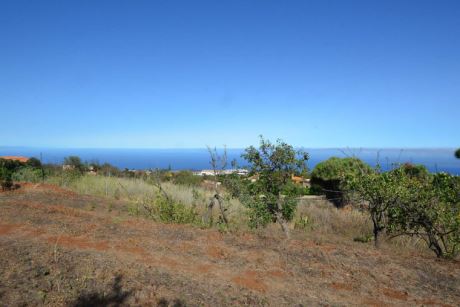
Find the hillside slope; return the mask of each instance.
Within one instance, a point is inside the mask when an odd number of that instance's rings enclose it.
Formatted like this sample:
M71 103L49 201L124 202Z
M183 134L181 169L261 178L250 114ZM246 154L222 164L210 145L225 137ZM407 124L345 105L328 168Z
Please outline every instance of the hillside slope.
M457 305L460 300L460 263L453 261L439 260L425 256L377 251L369 245L345 240L341 242L322 240L296 233L286 245L277 232L260 234L222 234L217 231L181 225L167 225L130 217L122 208L122 204L110 200L81 195L49 185L35 185L27 184L17 191L0 193L0 306L35 305L75 306L102 305L147 305L174 306L269 305L273 306L290 305L368 305L372 306L391 305Z

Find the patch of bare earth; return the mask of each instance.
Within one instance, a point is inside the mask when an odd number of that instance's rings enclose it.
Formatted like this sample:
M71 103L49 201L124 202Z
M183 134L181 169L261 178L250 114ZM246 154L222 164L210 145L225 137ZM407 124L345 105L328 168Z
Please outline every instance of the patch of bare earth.
M294 233L291 242L284 242L279 232L266 235L246 233L222 234L214 230L205 230L190 226L161 224L130 217L123 211L123 204L88 196L82 196L54 186L27 184L17 191L0 194L0 306L36 305L71 306L105 305L162 306L178 306L269 305L273 306L350 305L382 306L386 305L457 306L460 301L460 264L454 261L442 261L432 258L374 250L370 245L352 242L350 238L329 241L315 239L315 234Z

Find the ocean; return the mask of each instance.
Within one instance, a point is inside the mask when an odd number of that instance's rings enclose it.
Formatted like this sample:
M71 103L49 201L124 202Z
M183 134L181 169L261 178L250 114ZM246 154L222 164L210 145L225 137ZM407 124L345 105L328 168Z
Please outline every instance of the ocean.
M15 147L0 147L0 156L15 155L30 157L42 157L44 163L62 163L65 156L77 155L84 161L91 162L96 161L100 163L107 162L122 169L143 169L170 168L174 170L198 170L210 168L209 155L206 148L192 149L129 149L49 148ZM454 157L454 149L450 148L400 149L360 149L356 148L338 149L332 149L304 148L311 155L308 165L311 170L316 164L333 156L339 157L356 156L374 167L378 162L383 169L390 169L394 163L403 163L407 162L424 165L432 172L447 172L453 174L460 175L460 160ZM227 149L229 168L231 160L235 159L241 167L246 164L241 156L245 149Z

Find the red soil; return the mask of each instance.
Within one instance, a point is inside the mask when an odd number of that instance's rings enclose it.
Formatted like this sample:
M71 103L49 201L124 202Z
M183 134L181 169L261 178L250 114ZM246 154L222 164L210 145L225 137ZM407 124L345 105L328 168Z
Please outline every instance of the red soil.
M260 237L252 233L224 234L214 230L205 230L183 225L160 224L128 216L122 209L115 207L109 213L104 199L83 197L54 186L25 184L19 191L0 194L0 300L7 305L19 305L37 298L37 291L46 291L45 301L35 304L58 305L70 304L78 298L78 293L89 290L110 293L110 279L121 273L125 279L123 286L131 294L125 303L135 305L151 305L162 297L172 301L179 298L192 305L290 305L351 305L358 304L379 306L386 305L453 305L460 300L460 267L458 262L437 261L433 258L399 254L376 250L368 245L355 243L351 240L340 242L317 242L312 238L302 237L303 233L293 233L294 237L287 245L279 234ZM87 211L86 200L97 204L95 211ZM31 260L37 273L30 273ZM38 283L38 290L27 284Z

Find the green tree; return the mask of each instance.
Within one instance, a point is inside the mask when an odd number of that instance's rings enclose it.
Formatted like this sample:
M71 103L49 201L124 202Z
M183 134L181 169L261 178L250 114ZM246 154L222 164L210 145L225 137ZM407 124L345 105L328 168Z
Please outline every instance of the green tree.
M408 188L411 185L410 178L401 167L393 171L382 173L378 170L367 174L360 174L358 177L349 177L349 186L361 196L364 201L362 205L369 212L373 227L374 243L377 248L380 244L380 235L384 230L388 230L389 220L389 212L400 203L406 202L407 198L412 196Z
M327 160L317 164L311 174L311 181L312 189L326 195L327 198L333 202L336 206L340 207L344 205L349 201L350 191L347 186L348 182L359 175L371 173L372 169L368 165L358 158L350 157L344 158L332 157Z
M282 195L282 191L291 181L292 174L306 175L307 171L306 163L309 158L308 154L301 150L296 151L292 146L280 140L273 144L261 136L259 148L251 146L247 148L242 156L249 164L250 175L258 175L258 180L251 184L248 190L241 198L243 204L249 208L250 214L250 225L253 227L264 226L270 222L278 222L288 239L290 236L287 222L293 219L297 203L296 198L290 195Z
M460 148L456 150L455 153L455 157L458 159L460 159Z
M402 235L417 236L425 241L429 249L433 251L438 257L454 257L460 252L460 177L451 175L444 173L433 174L430 180L416 180L412 179L411 183L408 187L409 191L409 196L403 201L396 204L390 209L388 214L389 218L388 231L396 235Z

